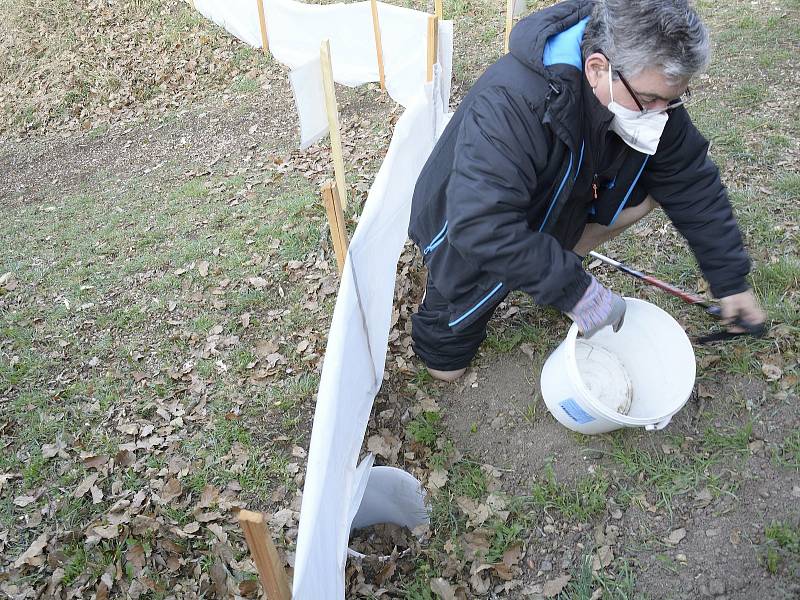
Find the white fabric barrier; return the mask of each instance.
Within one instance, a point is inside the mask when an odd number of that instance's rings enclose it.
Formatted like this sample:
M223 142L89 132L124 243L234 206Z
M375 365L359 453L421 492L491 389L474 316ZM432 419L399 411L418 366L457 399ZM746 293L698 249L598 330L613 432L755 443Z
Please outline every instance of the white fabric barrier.
M429 84L398 121L387 154L371 189L357 229L350 244L329 334L315 411L301 511L295 561L293 598L297 600L344 599L344 572L350 526L360 504L372 463L371 455L356 469L359 453L374 399L382 383L389 335L397 261L407 238L412 193L417 178L445 122L439 85Z
M291 71L289 75L299 119L301 140L300 148L305 149L318 141L329 133L329 128L323 83L321 58L317 57Z
M257 4L256 0L194 0L194 6L196 10L242 41L251 46L261 48L262 44ZM265 0L265 5L273 0Z
M301 149L305 149L325 136L328 132L328 123L323 91L320 60L318 56L295 68L289 75L300 123ZM449 106L451 75L452 71L453 25L452 21L442 21L439 26L438 51L441 80L440 92L443 106ZM391 22L383 27L384 31L395 23ZM387 82L387 90L391 96L392 89Z
M359 466L358 458L374 399L382 384L390 327L397 262L407 237L412 195L417 177L448 120L453 40L452 22L439 23L439 51L433 84L425 84L427 49L427 14L378 2L387 89L392 98L407 108L396 124L388 152L372 186L348 252L329 334L312 430L294 566L293 593L294 600L344 599L344 573L349 533L370 480L374 457L368 454ZM334 80L350 86L379 80L369 2L312 6L288 0L265 0L269 46L276 59L294 69L291 79L301 120L303 144L309 145L327 133L319 56L321 40L330 39ZM256 0L194 0L197 10L251 46L261 47ZM359 520L370 521L377 513L367 505ZM373 489L369 497L372 504L382 495ZM420 519L419 510L414 509L407 522ZM397 506L393 518L401 520Z
M287 0L264 0L270 51L278 61L292 69L296 69L319 57L320 45L325 38L330 40L334 81L350 86L379 81L378 65L370 3L364 2L317 5ZM390 97L407 108L425 83L427 58L427 13L378 2L378 16L381 32L386 87ZM256 0L196 0L195 5L198 11L249 45L256 47L262 46ZM448 102L452 57L453 25L451 21L442 21L439 25L438 61L442 68Z

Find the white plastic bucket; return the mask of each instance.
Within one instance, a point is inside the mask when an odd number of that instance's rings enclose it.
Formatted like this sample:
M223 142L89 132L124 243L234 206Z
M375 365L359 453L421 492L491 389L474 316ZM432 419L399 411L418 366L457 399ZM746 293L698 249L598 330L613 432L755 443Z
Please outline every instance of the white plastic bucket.
M667 313L652 303L626 297L626 311L624 326L616 333L608 326L589 339L578 338L578 327L573 323L565 339L547 359L541 373L541 392L548 409L559 422L570 429L585 434L605 433L623 427L643 427L653 431L664 428L688 400L693 390L696 372L695 356L691 343L681 326Z

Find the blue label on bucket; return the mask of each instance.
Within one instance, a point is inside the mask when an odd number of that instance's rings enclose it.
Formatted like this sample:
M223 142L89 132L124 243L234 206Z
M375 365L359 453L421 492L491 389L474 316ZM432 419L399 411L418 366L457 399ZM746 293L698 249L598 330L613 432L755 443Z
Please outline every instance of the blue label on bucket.
M560 405L566 414L579 424L584 424L596 420L596 419L582 409L580 405L573 399L570 398L561 402Z

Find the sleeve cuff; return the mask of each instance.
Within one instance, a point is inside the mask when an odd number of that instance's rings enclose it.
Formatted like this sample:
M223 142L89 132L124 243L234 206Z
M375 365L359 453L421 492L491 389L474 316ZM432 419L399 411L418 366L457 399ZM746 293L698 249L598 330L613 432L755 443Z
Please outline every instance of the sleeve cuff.
M592 278L586 271L579 267L575 279L565 288L562 296L559 301L553 304L554 307L564 313L566 313L573 309L578 302L583 296L590 284Z
M719 299L746 291L750 289L750 286L745 278L721 284L710 285L711 291L715 298Z

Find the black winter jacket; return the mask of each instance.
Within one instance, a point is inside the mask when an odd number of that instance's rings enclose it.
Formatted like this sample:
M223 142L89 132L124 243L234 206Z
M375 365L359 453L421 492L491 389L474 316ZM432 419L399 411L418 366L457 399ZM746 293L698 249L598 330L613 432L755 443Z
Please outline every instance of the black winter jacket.
M463 100L441 136L420 175L414 191L409 234L422 251L432 285L450 302L450 326L456 331L467 326L512 289L528 292L538 304L551 305L566 313L583 294L590 280L577 256L570 251L582 232L594 169L584 134L584 120L589 117L581 93L584 78L580 44L591 10L591 0L567 0L524 18L511 31L510 52L486 70ZM603 201L619 205L612 221L634 194L651 193L690 245L717 298L744 291L750 263L717 169L707 156L708 145L682 107L672 111L655 155L648 156L628 148L611 185L602 187Z

